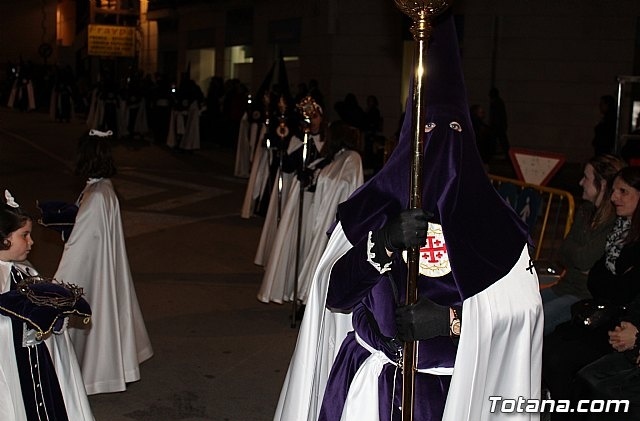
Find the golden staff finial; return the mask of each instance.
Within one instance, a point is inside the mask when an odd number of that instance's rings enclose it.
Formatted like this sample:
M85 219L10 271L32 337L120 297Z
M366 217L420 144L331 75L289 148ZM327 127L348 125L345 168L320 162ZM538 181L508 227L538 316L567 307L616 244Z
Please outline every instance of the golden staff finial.
M411 31L416 42L414 53L414 79L412 97L413 109L411 125L412 141L411 154L410 197L410 209L421 208L422 196L423 147L425 130L426 106L425 102L426 82L426 64L427 42L431 34L431 19L441 13L449 7L450 0L394 0L396 6L413 20ZM402 408L402 421L412 421L414 406L414 385L417 354L416 342L405 342L402 361L403 377ZM407 250L407 261L408 267L406 304L415 304L418 298L417 281L419 274L419 247L412 247Z

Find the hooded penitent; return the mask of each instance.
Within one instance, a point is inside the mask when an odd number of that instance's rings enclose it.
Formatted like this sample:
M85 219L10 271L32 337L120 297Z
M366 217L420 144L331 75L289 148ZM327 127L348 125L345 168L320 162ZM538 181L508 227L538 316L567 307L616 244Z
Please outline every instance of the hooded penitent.
M418 295L450 307L462 305L462 330L458 344L448 335L441 335L417 342L414 421L488 421L501 417L489 410L490 396L540 397L540 358L542 342L542 306L535 272L531 270L527 247L528 234L524 225L491 186L476 149L468 108L452 16L448 15L436 21L428 50L425 103L427 129L425 133L422 206L434 215L432 240L437 240L440 254L451 264L441 270L423 271L423 256L430 256L430 250L421 249ZM402 380L398 363L403 348L397 338L395 310L403 303L407 266L396 253L389 267L380 268L372 258L368 232L377 230L409 206L412 103L409 106L398 146L382 170L338 207L338 220L316 271L295 350L282 391L274 421L321 420L332 421L397 420L401 418ZM537 419L538 414L506 414L521 421Z
M436 24L429 43L427 58L426 97L426 124L424 146L422 208L434 214L433 222L441 224L452 269L452 275L463 300L483 290L509 272L520 256L527 237L527 229L520 219L496 192L486 174L476 147L459 55L459 51L453 19ZM354 245L371 231L382 227L387 220L409 206L412 103L409 101L398 145L383 168L348 200L339 206L338 217L350 242Z
M263 80L261 84L256 92L255 96L252 100L250 107L249 113L249 117L250 121L263 121L265 112L264 95L268 93L270 89L275 69L276 62L274 62Z

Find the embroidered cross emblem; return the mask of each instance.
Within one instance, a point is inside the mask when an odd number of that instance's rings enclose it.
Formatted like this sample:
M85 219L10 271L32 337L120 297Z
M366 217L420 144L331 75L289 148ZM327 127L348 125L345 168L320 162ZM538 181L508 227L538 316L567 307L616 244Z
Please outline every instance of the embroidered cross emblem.
M444 255L447 252L445 243L434 236L428 236L424 247L420 248L420 252L422 253L422 258L426 260L430 263L437 263Z
M435 223L429 222L427 237L424 245L419 249L419 274L434 278L445 276L451 272L451 267L446 244L441 225ZM403 250L403 259L407 262L407 253Z

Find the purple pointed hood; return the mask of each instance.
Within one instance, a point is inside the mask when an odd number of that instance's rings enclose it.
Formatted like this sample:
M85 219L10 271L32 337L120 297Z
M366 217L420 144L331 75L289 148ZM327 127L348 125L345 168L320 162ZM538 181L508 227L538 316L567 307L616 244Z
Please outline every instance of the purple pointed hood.
M460 293L461 299L465 299L483 290L508 273L519 257L528 239L526 226L492 187L477 151L475 137L470 117L453 18L450 14L434 25L427 55L426 104L426 124L436 126L424 136L424 152L422 208L435 214L433 222L441 223L452 268L452 275ZM338 208L338 217L350 242L354 244L365 237L369 231L382 227L386 221L409 206L412 103L410 98L398 144L385 166Z

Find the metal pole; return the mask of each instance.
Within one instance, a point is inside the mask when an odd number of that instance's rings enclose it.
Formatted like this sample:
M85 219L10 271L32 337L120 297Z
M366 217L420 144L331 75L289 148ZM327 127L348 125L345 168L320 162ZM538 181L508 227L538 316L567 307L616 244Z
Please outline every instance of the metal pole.
M412 97L413 101L413 111L411 124L412 142L411 150L410 195L409 208L414 209L422 208L423 160L423 152L426 112L425 94L426 90L426 64L427 45L431 32L431 18L445 10L448 6L448 0L437 1L395 0L396 6L413 20L411 31L416 41L414 53L414 76ZM413 421L417 348L415 342L411 341L404 344L402 363L402 421ZM406 286L406 304L416 304L418 297L417 281L419 274L419 247L412 247L407 250L407 264L408 272Z
M299 180L299 197L298 220L298 224L296 248L296 254L294 280L292 305L291 324L292 329L296 327L297 303L298 296L299 272L300 250L303 225L302 227L304 200L304 195L305 187L302 180ZM308 128L306 128L303 139L302 170L303 172L306 168L306 163L309 133Z
M277 201L278 199L277 208L277 225L278 227L281 220L282 212L282 206L283 184L283 157L284 151L280 148L278 151L279 162L278 169L278 174Z
M284 178L283 177L283 166L285 139L289 132L289 130L286 124L286 117L283 110L281 112L277 133L280 139L280 143L278 149L278 157L279 161L278 165L277 194L278 198L277 209L277 226L280 223L282 214L282 202ZM282 101L281 97L280 101Z
M292 305L291 324L292 329L296 327L297 302L298 296L299 272L300 251L301 243L304 196L305 187L302 180L300 180L299 189L298 230L297 234L296 255L295 267L294 286ZM302 160L301 171L307 170L308 146L311 127L311 119L317 115L317 111L315 107L315 101L310 96L306 96L297 106L303 116L304 132L302 148Z

